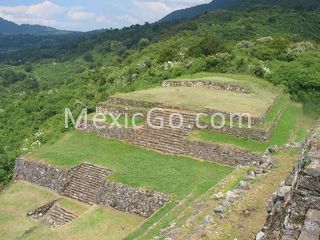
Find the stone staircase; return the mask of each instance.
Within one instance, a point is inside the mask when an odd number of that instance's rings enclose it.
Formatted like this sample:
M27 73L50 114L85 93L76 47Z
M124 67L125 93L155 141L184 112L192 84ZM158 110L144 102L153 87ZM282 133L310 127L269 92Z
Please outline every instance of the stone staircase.
M55 204L50 210L48 214L47 219L46 221L49 223L52 228L57 228L66 224L72 221L77 218L77 216L61 207L57 204Z
M86 163L84 163L79 166L72 179L70 183L64 191L64 195L74 199L91 205L96 204L97 200L97 195L99 190L103 184L106 176L111 174L113 171L98 166Z
M179 110L165 109L157 109L156 111L154 110L150 117L150 121L155 127L150 126L147 124L141 129L137 131L135 141L134 139L133 144L141 146L147 148L157 150L163 152L175 154L182 154L185 152L184 148L183 139L187 136L195 129L196 121L196 115L192 113L184 111ZM172 123L175 128L171 128L169 119L170 115L175 113L179 113L183 118L183 125L178 128L180 122L179 117L174 116L172 119ZM163 119L163 127L158 129L161 123L159 119Z

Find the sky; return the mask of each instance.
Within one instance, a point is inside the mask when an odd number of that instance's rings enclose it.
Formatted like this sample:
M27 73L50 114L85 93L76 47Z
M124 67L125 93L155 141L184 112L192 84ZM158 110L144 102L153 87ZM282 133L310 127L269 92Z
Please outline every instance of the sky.
M208 0L22 0L0 0L0 17L19 24L27 23L28 24L38 24L65 30L87 31L92 30L106 28L119 28L125 26L129 26L133 24L142 24L147 21L151 23L160 19L172 11L204 3L211 2Z

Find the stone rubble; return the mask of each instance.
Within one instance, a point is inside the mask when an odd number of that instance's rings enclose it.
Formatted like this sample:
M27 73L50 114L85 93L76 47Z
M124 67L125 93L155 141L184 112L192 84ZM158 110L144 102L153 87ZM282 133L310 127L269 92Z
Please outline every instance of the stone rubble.
M269 203L268 209L269 215L263 229L256 235L256 240L271 240L276 239L299 240L319 240L320 236L320 124L318 124L311 133L308 139L305 143L303 152L298 162L294 167L292 173L287 177L285 181L281 183L279 189L272 197ZM282 146L285 148L301 148L303 143L289 144Z

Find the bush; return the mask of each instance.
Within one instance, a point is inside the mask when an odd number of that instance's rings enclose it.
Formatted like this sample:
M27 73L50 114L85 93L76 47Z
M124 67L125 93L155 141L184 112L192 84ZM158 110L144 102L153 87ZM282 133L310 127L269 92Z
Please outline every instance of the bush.
M92 54L88 52L89 53L87 53L83 56L83 60L87 62L93 62L94 60Z
M223 52L227 49L226 48L225 44L222 39L214 35L210 35L208 36L207 36L195 44L189 49L188 53L190 56L197 57L213 55L219 52Z
M33 68L32 64L30 63L26 63L24 66L25 71L28 73L32 72Z
M138 46L139 50L140 50L148 46L150 43L149 39L143 38L139 41Z

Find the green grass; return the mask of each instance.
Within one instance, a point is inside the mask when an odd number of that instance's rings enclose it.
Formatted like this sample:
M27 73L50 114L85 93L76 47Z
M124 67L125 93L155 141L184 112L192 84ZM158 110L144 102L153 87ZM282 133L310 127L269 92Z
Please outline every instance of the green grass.
M287 95L282 95L279 99L275 104L271 110L266 115L266 117L263 125L262 126L258 125L253 125L252 128L261 128L265 129L269 127L270 125L276 118L282 109L288 101L289 100L289 96ZM213 117L209 115L207 116L202 116L200 119L202 123L211 123L211 118ZM222 122L221 118L217 117L214 119L213 119L216 125L219 126ZM236 119L234 119L233 122L233 127L235 127L239 126L239 121ZM225 124L229 124L230 126L230 121L229 119L225 119ZM244 128L248 126L247 124L242 124Z
M275 104L271 110L272 111L269 111L265 118L264 126L266 127L270 126L268 125L275 120L279 113L288 101L289 100L289 96L287 95L282 95L278 101Z
M150 190L167 193L172 197L172 201L165 206L144 222L143 225L130 235L129 239L134 239L144 233L148 228L161 219L171 210L176 206L178 200L182 199L192 192L195 198L204 193L233 171L233 168L204 161L198 161L190 158L166 155L125 144L119 141L106 139L101 137L74 132L65 135L61 140L52 145L44 146L27 157L33 159L42 159L51 164L63 167L71 167L85 161L100 165L114 170L114 174L109 177L110 180L123 183L133 187L144 187Z
M201 88L179 87L165 88L159 87L151 89L137 91L129 93L118 94L117 97L153 102L163 103L170 106L192 110L213 109L225 112L237 112L250 114L254 117L258 117L264 115L267 110L272 104L277 96L275 92L265 90L260 92L259 94L252 93L248 94L244 94L228 91L224 91Z
M139 226L143 220L143 218L110 209L86 205L69 199L64 198L58 202L64 208L76 214L78 218L66 225L56 230L51 230L45 225L40 222L26 216L26 213L40 206L60 197L55 193L49 190L24 182L18 182L8 185L0 194L0 239L46 239L50 240L61 239L65 240L78 239L94 239L117 240L125 238L131 232Z
M289 142L291 137L292 132L295 128L299 111L298 107L292 104L289 104L282 117L275 128L273 129L272 134L269 140L265 143L261 143L257 141L253 140L249 140L215 132L204 130L199 131L191 138L195 138L206 141L210 141L219 143L235 145L249 150L255 152L263 152L268 146L275 145L282 145Z
M66 135L55 144L44 146L27 157L33 159L42 159L53 165L68 168L84 162L89 162L103 166L111 169L115 172L109 178L110 180L123 183L133 187L144 187L151 190L163 192L169 194L175 199L181 199L199 185L208 182L213 186L233 170L231 167L216 164L205 161L199 161L189 158L161 154L157 152L143 149L138 147L126 144L120 141L106 139L101 137L73 132Z
M299 142L304 140L305 139L306 139L307 134L307 130L304 128L299 128L296 135L296 142Z
M198 185L184 200L184 203L178 206L176 204L170 203L163 209L161 209L159 213L156 214L147 220L138 230L131 234L126 238L127 240L142 239L151 239L155 236L159 234L160 229L167 227L178 215L180 213L191 204L200 196L208 191L213 185L208 181ZM155 228L154 223L158 224Z

